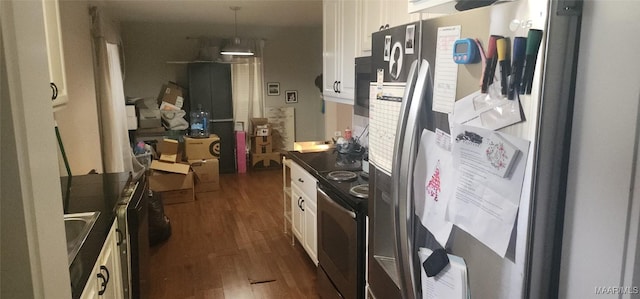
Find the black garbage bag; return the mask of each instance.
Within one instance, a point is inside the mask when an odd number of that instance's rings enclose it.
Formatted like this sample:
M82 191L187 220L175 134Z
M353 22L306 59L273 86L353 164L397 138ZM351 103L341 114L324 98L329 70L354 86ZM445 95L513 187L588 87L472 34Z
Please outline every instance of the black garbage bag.
M160 194L154 192L150 198L149 205L149 238L150 246L154 246L159 244L167 240L171 235L171 226L170 219L165 215L164 210L164 205Z

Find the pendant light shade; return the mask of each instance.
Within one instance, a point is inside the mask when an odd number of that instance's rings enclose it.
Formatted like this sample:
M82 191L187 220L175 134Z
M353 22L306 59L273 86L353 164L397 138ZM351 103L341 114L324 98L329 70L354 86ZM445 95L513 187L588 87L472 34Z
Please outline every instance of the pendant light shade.
M234 11L235 17L235 22L234 20L235 28L235 36L232 43L224 47L221 52L222 55L226 55L249 56L253 56L254 54L252 50L248 48L241 45L240 40L237 33L237 12L241 8L235 6L229 8Z

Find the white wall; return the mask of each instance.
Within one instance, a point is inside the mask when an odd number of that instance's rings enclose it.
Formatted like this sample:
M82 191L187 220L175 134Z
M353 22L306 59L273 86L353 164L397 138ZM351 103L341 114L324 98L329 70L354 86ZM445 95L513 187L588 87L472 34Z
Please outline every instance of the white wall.
M322 140L324 133L324 116L322 112L322 99L320 90L315 85L315 78L322 73L322 27L303 30L283 30L279 31L269 38L264 57L265 82L280 82L281 96L266 96L266 105L275 107L284 106L291 106L295 107L296 129L296 141L307 141ZM298 103L292 104L285 104L285 90L298 90Z
M87 174L90 170L94 169L98 172L102 172L102 160L100 146L100 142L93 61L93 54L90 31L91 27L87 1L61 1L60 6L61 22L69 102L66 107L55 113L55 118L57 122L70 166L73 175ZM63 172L66 177L66 171Z
M640 64L628 58L637 56L640 41L633 37L640 29L640 2L631 0L617 1L584 1L584 9L576 91L576 101L572 136L563 244L560 298L603 298L595 293L595 287L640 287L631 281L636 249L639 205L634 169L638 143L638 108L640 92Z
M296 140L317 140L323 138L323 117L321 110L320 92L314 85L315 77L322 72L322 39L321 28L254 27L238 25L239 36L247 38L265 38L266 42L264 54L265 90L267 82L280 82L281 96L266 96L265 103L267 107L294 106L296 115ZM225 26L210 24L183 23L179 24L168 24L125 22L121 25L126 64L125 92L127 96L156 98L161 86L168 81L174 81L183 86L188 88L187 68L186 64L167 64L166 61L189 61L197 58L199 45L197 37L227 37L233 35L233 26ZM298 90L298 104L284 104L284 90Z
M353 128L353 106L345 104L337 103L329 101L325 101L325 131L324 140L330 140L335 137L335 133L339 131L343 133L346 127Z

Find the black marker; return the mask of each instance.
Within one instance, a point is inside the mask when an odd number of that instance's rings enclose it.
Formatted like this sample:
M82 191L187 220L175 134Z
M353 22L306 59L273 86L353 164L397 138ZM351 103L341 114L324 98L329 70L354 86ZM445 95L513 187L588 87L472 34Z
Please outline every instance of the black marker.
M535 29L530 29L528 33L526 51L526 56L525 65L522 83L521 84L520 93L531 94L533 79L539 47L540 47L542 36L543 31Z
M527 39L523 37L515 37L513 45L513 62L511 70L510 83L509 81L508 100L514 100L519 91L524 68L525 58L525 54Z
M500 65L501 77L501 94L506 96L508 91L508 84L507 77L510 72L510 61L508 55L507 39L503 38L496 41L496 47L499 65Z

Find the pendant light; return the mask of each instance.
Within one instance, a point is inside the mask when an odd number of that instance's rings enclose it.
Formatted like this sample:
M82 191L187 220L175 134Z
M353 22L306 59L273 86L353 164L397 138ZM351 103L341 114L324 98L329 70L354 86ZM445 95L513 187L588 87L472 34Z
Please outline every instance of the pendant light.
M248 56L252 56L255 54L248 48L240 45L240 39L237 33L237 11L240 10L240 7L234 6L229 8L234 11L235 17L235 22L234 20L235 28L235 36L231 44L224 47L221 52L222 55L229 55Z

